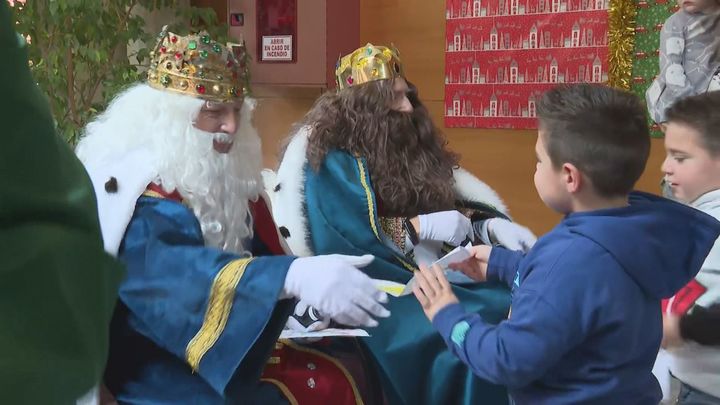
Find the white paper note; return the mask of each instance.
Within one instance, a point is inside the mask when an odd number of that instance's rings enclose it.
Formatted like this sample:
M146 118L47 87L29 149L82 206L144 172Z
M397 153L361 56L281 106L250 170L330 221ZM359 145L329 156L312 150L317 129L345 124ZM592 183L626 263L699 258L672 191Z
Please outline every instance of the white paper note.
M333 337L366 337L370 336L367 331L360 329L351 329L329 328L317 331L305 332L285 329L281 332L280 339L291 339L310 338Z
M470 242L466 247L460 246L455 249L431 264L433 265L437 265L442 268L449 282L456 284L471 283L476 282L461 272L453 270L448 267L451 264L461 262L473 256L468 249L471 246ZM406 285L400 296L411 294L415 281L414 276Z

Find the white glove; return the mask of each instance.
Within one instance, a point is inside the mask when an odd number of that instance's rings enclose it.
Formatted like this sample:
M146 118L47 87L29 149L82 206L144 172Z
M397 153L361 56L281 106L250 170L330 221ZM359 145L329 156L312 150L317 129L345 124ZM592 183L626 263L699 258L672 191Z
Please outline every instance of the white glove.
M284 294L297 297L320 312L345 325L373 327L379 324L373 317L388 317L391 313L380 304L388 302L388 298L386 293L377 289L371 278L357 269L367 266L374 260L374 256L370 255L358 256L334 255L297 258L288 270L284 286Z
M479 234L484 243L491 245L500 245L511 250L520 250L526 253L534 245L537 239L535 235L527 228L503 218L494 218L483 221Z
M286 326L288 329L296 331L307 332L316 331L325 329L329 326L331 319L319 313L316 309L309 305L306 301L300 300L296 305L294 312L288 319Z
M456 210L451 210L427 214L418 216L420 227L418 235L418 239L423 240L430 240L446 242L454 246L458 246L467 238L473 239L473 232L471 220Z

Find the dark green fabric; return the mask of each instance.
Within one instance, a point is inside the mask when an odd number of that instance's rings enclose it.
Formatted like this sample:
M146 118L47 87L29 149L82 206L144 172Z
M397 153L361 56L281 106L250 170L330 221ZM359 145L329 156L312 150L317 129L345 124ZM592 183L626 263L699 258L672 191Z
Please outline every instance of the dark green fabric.
M25 46L14 31L7 1L0 0L0 136L0 283L0 395L4 404L71 404L100 381L107 354L108 326L122 272L120 265L103 251L95 198L88 176L68 145L56 136L48 104L30 74Z

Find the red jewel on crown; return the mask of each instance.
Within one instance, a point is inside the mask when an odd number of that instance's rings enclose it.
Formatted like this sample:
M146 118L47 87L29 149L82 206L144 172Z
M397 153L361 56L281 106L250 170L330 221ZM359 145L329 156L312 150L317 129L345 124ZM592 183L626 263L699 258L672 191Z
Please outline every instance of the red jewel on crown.
M196 85L196 91L200 94L205 94L206 90L205 86L201 84L197 84L199 85Z
M176 52L174 56L175 56L175 58L179 60L180 59L182 58L182 53L180 52Z
M166 53L167 50L165 46L161 46L160 48L160 52L162 53Z
M177 38L176 36L172 36L170 39L172 43L176 43L177 42Z
M355 82L354 81L352 77L353 76L348 76L347 81L348 84L351 85Z

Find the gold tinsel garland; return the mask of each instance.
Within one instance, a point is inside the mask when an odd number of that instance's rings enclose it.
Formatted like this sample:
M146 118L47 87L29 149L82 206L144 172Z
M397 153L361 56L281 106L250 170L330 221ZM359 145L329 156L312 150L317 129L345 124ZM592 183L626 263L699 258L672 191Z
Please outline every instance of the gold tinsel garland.
M636 16L637 10L634 0L610 0L608 15L609 26L608 31L609 57L608 55L609 71L608 84L613 87L630 90L631 86Z

